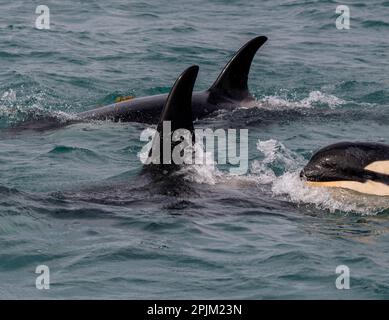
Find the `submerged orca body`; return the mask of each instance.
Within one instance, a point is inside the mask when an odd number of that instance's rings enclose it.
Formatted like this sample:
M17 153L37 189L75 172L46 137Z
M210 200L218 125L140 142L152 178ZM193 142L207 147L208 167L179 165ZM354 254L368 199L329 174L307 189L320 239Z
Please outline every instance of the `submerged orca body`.
M248 87L247 82L251 64L254 57L257 51L268 39L263 36L259 36L246 43L232 58L224 68L219 76L210 89L199 92L193 92L192 99L192 118L195 120L203 117L219 109L230 109L239 106L244 106L253 103L254 99L250 93ZM117 103L87 111L77 114L77 118L81 121L96 120L107 120L127 122L137 122L155 124L159 119L168 96L167 94L161 94L159 95L137 98Z
M314 154L309 162L301 172L301 177L306 180L307 185L321 187L330 187L350 189L362 193L383 196L389 196L389 145L374 143L342 142L325 147Z

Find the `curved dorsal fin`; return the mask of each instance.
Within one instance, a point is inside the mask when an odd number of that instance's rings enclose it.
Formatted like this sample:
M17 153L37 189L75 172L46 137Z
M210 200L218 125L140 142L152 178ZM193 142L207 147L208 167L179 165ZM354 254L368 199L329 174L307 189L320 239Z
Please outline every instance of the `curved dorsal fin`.
M210 89L211 92L215 92L217 94L221 94L237 100L242 100L251 96L249 92L247 82L251 64L254 57L258 49L267 41L267 37L263 36L259 36L246 43L231 59L224 68Z
M194 129L192 117L192 95L193 89L199 68L198 66L191 66L180 75L174 84L168 96L161 114L157 127L157 135L155 136L149 153L149 157L158 157L159 159L160 168L166 168L165 164L169 166L171 162L171 155L174 145L171 140L173 132L179 129L185 129L190 131L192 135L192 142L194 139ZM165 150L167 148L170 150ZM152 161L154 162L155 158Z
M161 114L157 127L157 131L160 132L162 128L163 121L171 121L171 130L174 131L178 129L185 129L193 131L192 108L192 95L193 89L197 76L199 70L198 66L195 65L188 68L179 76L171 89Z

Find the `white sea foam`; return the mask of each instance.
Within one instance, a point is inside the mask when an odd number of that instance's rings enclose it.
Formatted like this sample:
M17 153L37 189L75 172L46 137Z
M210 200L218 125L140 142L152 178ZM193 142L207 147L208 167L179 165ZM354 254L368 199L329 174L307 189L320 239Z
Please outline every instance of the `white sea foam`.
M8 89L10 90L5 91L2 95L0 100L1 102L8 101L16 101L16 92L12 89Z
M348 102L335 96L330 94L324 93L320 91L316 90L309 93L308 97L302 99L297 101L289 100L280 96L273 95L262 98L257 100L258 107L265 107L290 109L303 108L312 108L318 105L325 105L331 108L335 108L344 104Z

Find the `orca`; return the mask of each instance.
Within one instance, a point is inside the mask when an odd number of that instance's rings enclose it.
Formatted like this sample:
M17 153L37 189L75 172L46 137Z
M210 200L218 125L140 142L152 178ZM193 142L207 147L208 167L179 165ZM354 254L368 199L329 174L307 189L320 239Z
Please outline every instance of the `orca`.
M314 154L309 162L301 171L300 176L309 186L318 187L340 188L353 190L362 193L380 196L389 196L389 145L377 143L355 142L342 142L330 145L321 149Z
M192 116L193 120L200 119L220 109L233 109L240 106L248 107L255 104L255 100L249 91L248 86L248 77L252 61L259 48L267 41L267 37L263 36L258 36L249 41L237 51L227 64L211 87L205 91L193 92L192 97ZM12 127L8 131L13 133L25 130L42 131L54 129L77 123L87 122L95 120L107 120L117 122L135 122L149 124L157 124L168 96L168 94L160 94L156 95L136 98L125 99L122 101L79 113L67 119L58 118L57 116L46 116L39 119L27 120Z
M213 84L208 90L197 92L193 92L192 99L192 118L195 120L202 118L219 109L232 109L238 106L248 106L255 101L248 88L248 77L252 61L259 48L267 41L267 37L263 36L258 36L247 42L229 61ZM137 122L151 124L155 124L159 119L164 105L169 94L161 94L157 95L130 99L76 114L76 117L79 121L102 120L108 120L126 122Z

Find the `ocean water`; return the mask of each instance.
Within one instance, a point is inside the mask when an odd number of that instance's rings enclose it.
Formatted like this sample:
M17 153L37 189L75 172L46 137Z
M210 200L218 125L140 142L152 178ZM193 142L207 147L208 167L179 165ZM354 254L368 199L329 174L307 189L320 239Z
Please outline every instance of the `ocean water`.
M310 299L389 298L389 198L362 195L350 192L308 188L299 181L298 173L316 149L331 143L347 140L389 143L389 2L384 0L364 1L280 1L201 0L192 2L178 0L114 1L45 1L50 9L51 30L34 29L36 1L16 1L1 3L0 37L0 298L27 299L81 298L156 299L228 298L251 299ZM177 75L192 63L201 66L195 89L206 89L216 78L222 67L242 44L257 35L267 35L269 40L254 58L248 84L257 101L254 108L220 112L196 123L198 127L225 128L247 128L249 132L249 172L243 176L232 176L226 166L212 165L183 170L178 186L170 181L150 181L139 175L142 167L137 155L142 146L139 136L145 124L100 122L77 124L51 131L9 133L9 129L27 120L49 115L65 119L81 111L113 102L118 96L141 96L168 92ZM339 31L335 26L337 4L349 5L351 12L351 29ZM337 290L335 267L346 264L350 271L350 290ZM35 284L39 264L50 267L50 290L38 290Z

